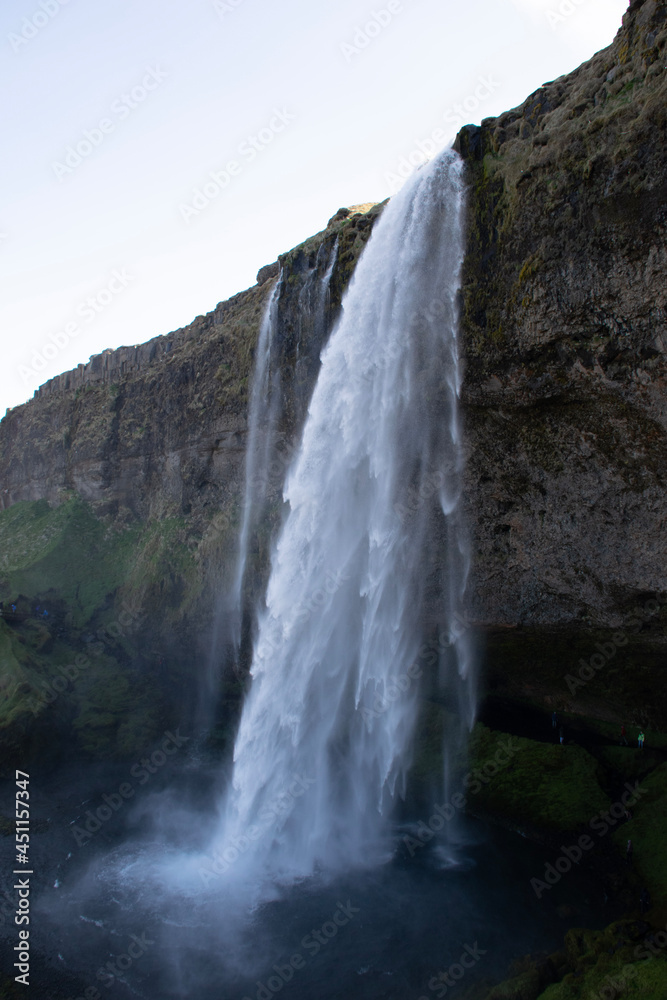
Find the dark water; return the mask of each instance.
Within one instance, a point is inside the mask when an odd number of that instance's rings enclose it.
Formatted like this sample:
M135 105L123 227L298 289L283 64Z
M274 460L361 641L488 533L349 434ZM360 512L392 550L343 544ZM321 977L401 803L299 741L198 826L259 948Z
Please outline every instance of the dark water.
M395 830L395 854L375 869L354 872L328 883L317 877L283 890L249 913L229 896L222 879L205 890L201 883L177 890L143 877L151 865L176 855L177 842L194 845L205 824L210 799L203 775L161 775L139 801L117 814L81 848L72 835L73 822L98 802L98 790L117 788L123 774L98 768L95 773L59 775L34 809L31 945L48 959L54 974L71 973L81 985L79 996L139 997L148 1000L195 997L205 1000L268 1000L277 995L294 1000L349 998L364 1000L455 996L479 979L500 980L512 960L531 952L550 952L560 947L565 930L574 924L602 927L613 916L601 910L601 893L580 869L572 872L538 901L529 880L540 876L553 853L508 833L467 820L451 832L448 845L433 841L409 855L403 840L410 828ZM174 822L160 821L173 843L158 839L146 816L160 814L174 801L184 810ZM3 888L11 888L13 837L3 843ZM5 956L15 941L16 929L6 915L2 929ZM191 817L191 828L176 835L183 816ZM122 865L131 853L136 860L130 876ZM449 986L435 980L440 972L449 974ZM3 801L13 787L3 786Z

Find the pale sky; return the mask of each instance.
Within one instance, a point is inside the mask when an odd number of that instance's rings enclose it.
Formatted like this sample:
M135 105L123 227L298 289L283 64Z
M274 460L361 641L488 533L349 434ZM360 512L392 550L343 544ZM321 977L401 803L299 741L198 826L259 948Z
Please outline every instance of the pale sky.
M629 0L335 0L35 0L4 0L0 12L0 85L5 95L0 223L2 365L0 379L0 413L30 398L37 386L107 348L135 344L179 328L255 282L256 270L320 230L339 207L386 198L400 183L399 166L451 141L459 127L514 107L545 82L570 71L613 40Z

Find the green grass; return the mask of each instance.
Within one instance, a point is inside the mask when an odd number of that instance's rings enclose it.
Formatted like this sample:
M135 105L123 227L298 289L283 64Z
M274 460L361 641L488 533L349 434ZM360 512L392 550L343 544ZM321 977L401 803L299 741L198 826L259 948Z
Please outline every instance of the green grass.
M516 749L508 764L501 766L469 801L471 808L501 818L518 828L530 827L557 832L585 827L599 811L609 806L609 800L598 783L599 764L587 751L577 746L539 743L526 738L512 737L512 746ZM493 759L507 739L505 734L493 731L478 723L474 728L469 747L469 768L474 771Z
M2 556L0 595L6 602L16 601L21 611L30 611L37 601L52 612L47 620L32 618L10 623L0 620L0 728L4 740L22 739L37 718L49 720L58 732L64 724L84 753L95 758L133 755L155 738L164 699L149 696L145 681L128 667L135 655L133 631L118 626L124 598L138 615L153 615L159 611L163 625L182 613L183 606L196 600L201 584L195 557L198 539L189 536L185 520L174 517L113 532L80 497L72 495L59 505L51 506L45 501L20 503L0 513L0 549ZM88 665L64 683L58 668L71 668L77 656L88 656ZM84 636L103 638L90 648Z
M74 720L73 727L82 748L90 757L102 759L112 756L131 756L141 752L154 741L159 732L158 710L151 698L145 682L139 677L119 669L111 657L101 657L89 673L77 682L74 692L78 713Z
M113 533L94 515L90 507L75 494L59 506L51 508L46 501L18 503L0 514L0 543L3 577L2 595L6 600L15 599L20 593L47 603L50 592L67 604L74 625L83 626L126 579L136 547L138 528Z
M667 979L667 957L662 950L653 956L644 944L646 927L632 920L620 920L599 931L574 928L565 934L565 951L551 955L546 963L537 962L529 957L517 964L530 966L519 974L481 994L475 994L475 1000L665 1000ZM549 978L558 977L558 982L547 985Z
M595 756L603 765L607 769L624 780L635 780L640 779L659 765L662 761L662 757L655 756L648 751L641 752L635 747L604 746L594 749Z
M664 1000L667 995L667 960L661 955L647 960L625 963L611 959L606 962L601 959L580 977L570 974L560 983L552 985L539 995L538 1000L602 1000L612 997L619 1000Z
M647 790L647 794L642 796L633 809L633 819L614 835L614 841L619 850L624 852L627 839L633 839L634 865L651 892L660 917L667 919L667 852L665 848L667 841L667 763L658 767L647 777L642 779L640 788ZM666 981L665 996L667 996L667 979Z
M148 594L148 604L159 604L163 613L178 612L198 600L203 585L194 554L200 539L190 536L185 518L171 516L147 525L136 524L121 531L110 529L79 496L72 495L60 505L52 507L45 501L18 503L0 514L0 595L6 603L24 595L28 600L25 608L36 602L48 607L50 599L66 606L69 624L76 628L85 628L94 617L98 625L114 619L114 601L117 596L130 598L135 604L141 604Z
M26 696L32 689L35 673L29 664L27 655L21 648L13 632L5 622L0 621L0 725L8 725L15 721L26 709Z
M640 731L645 732L645 753L652 748L663 750L667 749L667 733L649 729L631 721L626 723L627 737L630 749L637 749L637 737ZM620 740L620 724L607 722L603 720L586 717L585 720L587 729L608 739L613 743L618 744ZM561 712L561 717L566 721L580 722L583 717L572 713Z

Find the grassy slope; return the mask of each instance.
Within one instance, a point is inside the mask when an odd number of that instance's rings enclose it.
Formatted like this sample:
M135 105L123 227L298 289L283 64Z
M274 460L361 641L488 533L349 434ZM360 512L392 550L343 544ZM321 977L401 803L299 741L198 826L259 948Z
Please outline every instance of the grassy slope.
M188 600L197 598L195 558L182 524L176 517L146 527L137 523L118 532L96 517L89 505L72 493L61 505L51 506L45 501L19 503L0 513L0 546L3 554L0 593L7 609L12 602L31 616L21 621L0 621L0 741L10 746L44 724L67 733L67 741L94 757L122 756L143 748L159 728L162 705L132 643L137 623L160 603L175 581L180 592L192 580ZM36 604L50 611L46 619L34 615ZM169 610L163 606L162 619L169 619Z
M664 848L667 837L667 764L658 753L611 745L595 746L590 754L580 747L545 744L513 736L516 751L510 763L498 771L474 798L469 797L468 808L507 821L516 828L540 831L545 835L587 827L590 819L610 803L602 787L621 787L626 780L639 781L646 792L633 807L633 819L609 834L613 865L623 872L626 839L633 839L634 861L627 878L650 889L653 904L644 921L637 910L602 931L574 929L566 934L564 951L543 960L525 961L526 968L493 989L474 987L465 1000L553 1000L589 1000L615 997L625 1000L664 1000L667 995L667 948L660 948L652 955L644 943L648 935L667 928L667 854ZM506 736L478 724L473 732L467 766L473 772L492 759ZM599 723L591 719L590 732L595 732ZM654 734L662 743L665 734Z

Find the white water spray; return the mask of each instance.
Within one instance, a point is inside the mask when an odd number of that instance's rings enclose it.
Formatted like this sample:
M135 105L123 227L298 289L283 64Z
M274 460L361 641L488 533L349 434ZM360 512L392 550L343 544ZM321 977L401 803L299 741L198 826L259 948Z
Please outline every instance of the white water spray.
M283 285L282 272L269 297L260 328L249 405L243 508L236 569L230 591L223 600L220 617L224 619L224 628L217 628L213 648L221 647L221 632L225 632L232 655L238 657L244 608L244 585L253 535L266 517L273 496L282 490L289 459L278 447L283 392L278 344L280 317L280 302ZM296 319L299 328L293 334L298 349L299 342L308 337L315 343L323 342L326 332L329 303L329 284L337 256L338 240L328 252L324 243L320 247L314 267L306 279L299 295ZM298 393L302 379L307 379L308 358L296 358L294 392Z
M232 646L238 651L241 636L242 592L248 556L248 550L251 532L256 525L258 517L264 509L268 484L267 471L275 446L276 422L279 411L280 391L280 372L271 365L278 317L278 303L282 286L282 274L270 295L260 328L250 400L246 454L244 500L236 571L232 590L226 611L229 621L229 630Z
M434 538L433 483L437 479L439 535L446 562L441 578L455 670L464 678L470 667L464 635L453 626L465 588L467 554L460 525L460 489L463 455L457 412L460 376L457 346L457 298L462 260L463 166L450 149L408 181L384 211L361 258L343 304L342 315L327 345L296 460L284 488L289 511L276 546L252 660L250 687L237 736L232 785L214 848L218 858L241 852L254 871L285 879L372 862L383 854L391 811L405 787L418 708L417 658L423 632L426 566Z

